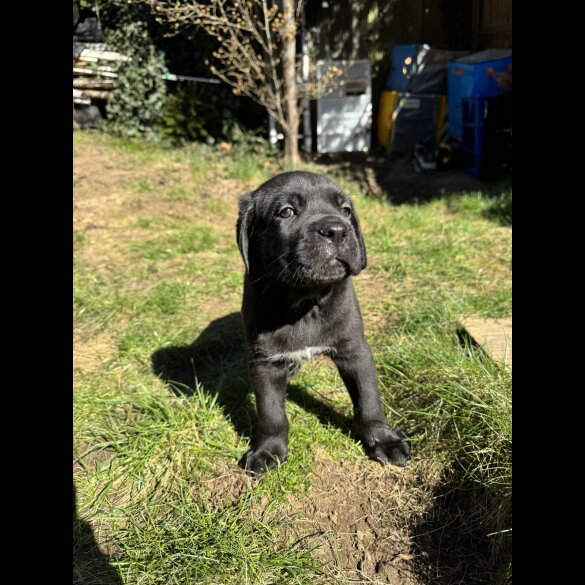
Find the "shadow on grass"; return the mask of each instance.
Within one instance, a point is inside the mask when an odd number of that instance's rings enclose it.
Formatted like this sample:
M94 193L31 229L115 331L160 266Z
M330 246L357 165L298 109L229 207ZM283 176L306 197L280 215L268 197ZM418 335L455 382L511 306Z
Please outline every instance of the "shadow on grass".
M250 437L253 431L255 416L248 383L243 329L240 313L232 313L211 322L195 340L189 345L165 347L157 350L151 356L152 367L155 374L165 381L176 395L192 395L198 382L205 391L218 396L218 402L230 419L237 433L241 436Z
M197 380L205 391L218 397L218 402L240 436L255 441L256 414L247 372L244 331L240 313L232 313L211 322L190 345L165 347L157 350L150 356L154 373L167 383L171 390L176 394L190 395L194 392ZM294 402L323 421L336 426L344 432L349 433L352 427L351 419L335 410L329 405L312 395L297 383L290 383L287 390L287 399Z
M503 226L512 226L512 198L511 191L508 192L493 198L492 202L489 208L484 212L484 216L488 219L498 222Z
M459 169L450 169L416 172L412 163L412 157L395 155L389 156L382 150L376 154L356 153L342 153L318 155L313 157L318 164L331 167L335 174L359 183L364 190L377 197L383 198L395 205L408 204L420 204L452 194L481 191L486 197L494 199L494 206L485 214L488 218L506 225L511 225L511 202L500 202L502 191L510 189L511 173L499 172L489 180L480 180Z
M79 518L77 510L75 484L73 490L73 585L124 585L117 569L111 565L109 557L100 550L90 523Z
M346 434L352 436L357 436L357 429L352 418L340 413L324 401L317 398L307 391L300 385L293 383L289 383L287 390L287 398L296 404L317 417L319 421L326 424L330 424L336 427Z
M432 506L418 523L411 528L411 539L415 561L415 570L437 585L450 585L456 583L470 583L483 584L506 583L504 576L506 555L498 559L494 559L493 543L486 534L487 530L481 530L479 515L484 488L476 485L464 488L462 478L456 474L451 474L441 481L434 493Z
M416 567L421 573L426 572L427 578L436 585L450 585L454 583L472 583L490 585L511 585L512 561L512 532L507 528L512 526L511 493L508 497L502 495L503 486L496 482L483 484L472 480L466 475L464 459L467 455L453 451L454 464L445 468L442 478L434 490L431 507L411 530ZM490 359L483 349L467 332L462 326L455 330L460 344L486 359ZM432 567L432 575L428 574L428 567ZM449 441L444 434L443 441Z

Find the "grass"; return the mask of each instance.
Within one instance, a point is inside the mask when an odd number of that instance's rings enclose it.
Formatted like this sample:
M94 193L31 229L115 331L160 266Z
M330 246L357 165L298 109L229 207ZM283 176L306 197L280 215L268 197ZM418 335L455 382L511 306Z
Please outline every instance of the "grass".
M219 511L206 509L204 504L185 504L165 506L144 511L130 526L142 523L142 530L130 533L125 540L128 544L125 550L127 556L132 558L132 562L127 564L130 577L138 580L147 573L150 582L163 584L174 583L225 583L246 584L262 582L279 583L303 583L310 579L319 582L324 582L310 554L303 552L294 553L274 545L274 532L267 521L251 518L251 498L241 498L234 506L224 508Z
M167 259L186 254L195 253L212 248L215 243L212 228L206 227L193 227L191 228L182 228L176 229L172 235L166 237L155 239L148 239L136 242L133 249L138 253L141 259L152 260Z
M234 233L238 197L278 171L278 163L271 155L238 146L228 153L202 144L175 150L79 130L74 134L75 162L87 166L76 183L74 229L74 410L75 480L79 525L90 526L107 563L77 542L75 569L78 583L287 583L378 582L376 574L356 573L324 561L323 542L287 537L287 526L301 527L317 521L301 503L308 497L318 510L316 464L324 459L357 466L361 478L384 473L390 487L407 482L402 501L390 501L390 491L374 494L400 521L400 529L415 543L418 524L438 506L462 509L456 529L478 544L477 582L495 582L510 570L511 488L511 374L462 338L458 319L470 314L497 317L511 314L509 195L494 199L479 193L447 195L426 204L394 206L361 193L360 186L340 177L340 183L352 194L363 226L370 261L367 271L355 281L370 343L378 366L381 393L392 423L405 429L413 440L414 464L402 473L366 461L351 424L351 402L335 369L323 358L307 363L290 386L286 408L291 425L289 462L255 484L235 466L247 445L254 423L253 403L242 362L241 333L237 328L243 271ZM356 527L339 525L326 536L335 545ZM441 483L429 474L430 469L440 469ZM341 558L356 551L336 551ZM120 576L112 582L112 566ZM154 356L162 356L158 371Z

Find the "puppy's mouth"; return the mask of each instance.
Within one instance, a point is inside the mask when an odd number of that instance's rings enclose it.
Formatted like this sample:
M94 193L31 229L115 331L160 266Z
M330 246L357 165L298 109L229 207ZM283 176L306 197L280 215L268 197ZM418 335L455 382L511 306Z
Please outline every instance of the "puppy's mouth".
M351 268L349 262L343 258L342 258L336 256L328 260L320 266L313 269L313 280L316 282L325 284L342 280L351 275Z
M344 258L335 257L325 262L325 267L335 269L342 269L349 275L351 271L350 265Z
M276 269L278 275L277 280L295 288L303 288L329 285L334 284L359 273L359 266L353 256L355 251L350 247L346 250L337 246L327 245L319 239L316 243L310 242L306 247L295 250L294 260L285 262L281 260L282 265Z

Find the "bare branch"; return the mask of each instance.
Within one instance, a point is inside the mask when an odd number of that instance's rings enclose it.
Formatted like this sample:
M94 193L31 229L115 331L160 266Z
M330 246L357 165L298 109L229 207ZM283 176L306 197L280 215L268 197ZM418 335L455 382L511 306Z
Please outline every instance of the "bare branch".
M296 127L306 98L314 99L328 93L338 86L343 69L333 68L305 83L295 83L294 47L297 24L301 17L303 6L302 0L292 9L289 0L282 4L287 7L286 27L283 13L275 2L270 6L268 0L211 0L205 3L194 0L128 0L148 5L156 20L171 27L171 36L187 28L198 27L217 40L218 47L213 53L214 63L206 62L212 74L231 87L235 94L249 97L265 108L283 129L287 145L296 134L296 129L290 127L289 118ZM285 69L289 72L284 76L285 47L288 47Z

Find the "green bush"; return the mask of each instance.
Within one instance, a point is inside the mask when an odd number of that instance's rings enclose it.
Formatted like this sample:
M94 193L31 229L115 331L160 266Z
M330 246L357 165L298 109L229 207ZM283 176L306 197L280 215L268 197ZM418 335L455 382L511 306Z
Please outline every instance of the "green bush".
M130 57L131 61L118 63L118 85L113 94L113 98L108 104L108 129L115 134L127 137L143 136L152 139L158 139L157 129L165 103L166 84L162 76L165 70L163 54L156 50L151 40L145 23L138 21L126 23L119 28L107 32L107 40L116 50Z
M190 141L201 140L213 145L217 139L223 138L234 141L235 125L235 115L231 93L224 85L208 85L186 82L178 82L173 92L168 92L161 118L160 130L162 135L175 145L180 145Z

